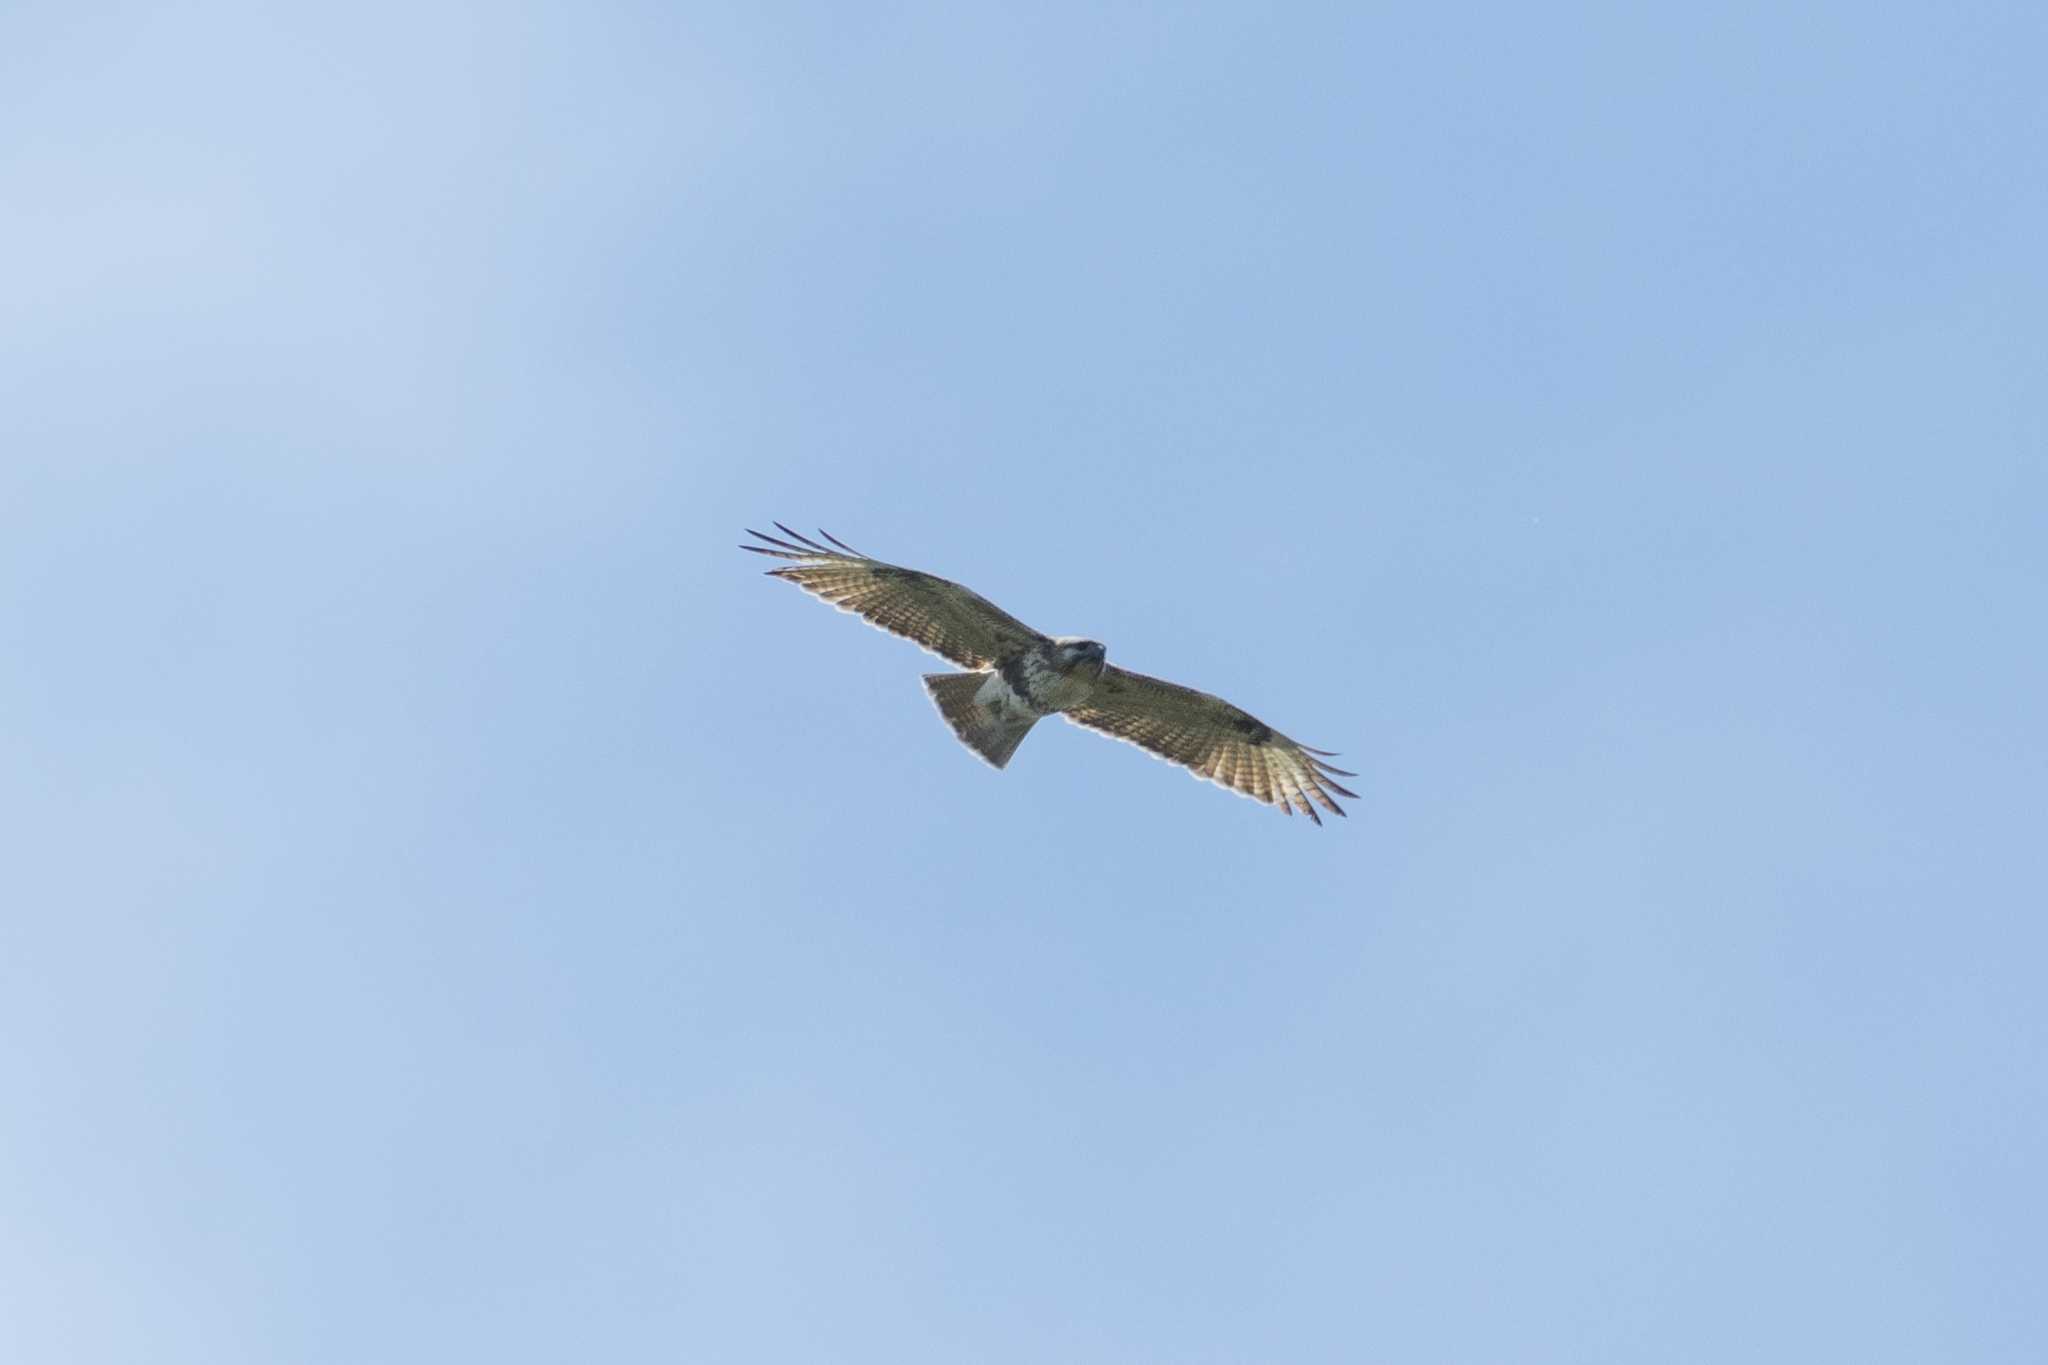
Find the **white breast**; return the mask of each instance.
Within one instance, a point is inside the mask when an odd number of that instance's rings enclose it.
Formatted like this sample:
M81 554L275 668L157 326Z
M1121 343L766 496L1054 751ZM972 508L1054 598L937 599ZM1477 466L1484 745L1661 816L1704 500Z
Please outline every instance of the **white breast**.
M976 703L998 719L1014 716L1037 716L1041 713L1010 687L1000 673L991 671L975 695Z

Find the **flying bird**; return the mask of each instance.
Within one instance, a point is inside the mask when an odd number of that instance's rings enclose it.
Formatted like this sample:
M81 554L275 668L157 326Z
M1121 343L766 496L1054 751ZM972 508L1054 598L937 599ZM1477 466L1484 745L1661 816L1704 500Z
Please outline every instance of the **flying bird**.
M1330 793L1357 798L1333 778L1353 775L1324 761L1335 754L1300 744L1220 697L1107 664L1105 647L1093 639L1045 636L958 583L867 557L821 529L826 545L774 522L787 540L747 530L762 543L739 548L792 563L766 571L970 671L924 675L923 682L941 714L967 748L1000 770L1037 721L1050 714L1138 746L1209 781L1292 814L1297 806L1320 826L1316 805L1339 816L1346 814Z

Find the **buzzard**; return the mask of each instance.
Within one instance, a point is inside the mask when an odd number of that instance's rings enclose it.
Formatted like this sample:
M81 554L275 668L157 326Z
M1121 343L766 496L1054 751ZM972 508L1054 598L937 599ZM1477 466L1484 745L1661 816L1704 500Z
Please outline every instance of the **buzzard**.
M1140 747L1223 787L1292 813L1297 806L1320 826L1316 804L1336 815L1345 815L1330 793L1357 798L1333 778L1356 775L1324 762L1335 754L1302 745L1218 697L1107 664L1103 644L1079 637L1047 637L958 583L867 557L822 530L827 546L775 522L786 540L747 530L762 543L739 548L793 563L767 572L971 671L923 675L925 687L960 741L991 765L1002 769L1035 723L1050 713Z

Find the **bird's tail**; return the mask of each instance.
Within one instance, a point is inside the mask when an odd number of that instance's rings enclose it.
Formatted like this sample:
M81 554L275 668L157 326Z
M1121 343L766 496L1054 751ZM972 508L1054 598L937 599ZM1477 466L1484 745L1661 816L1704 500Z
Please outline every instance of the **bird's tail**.
M980 672L924 674L923 681L942 716L965 745L997 769L1003 768L1039 717L1007 707L990 707L976 699L989 674Z

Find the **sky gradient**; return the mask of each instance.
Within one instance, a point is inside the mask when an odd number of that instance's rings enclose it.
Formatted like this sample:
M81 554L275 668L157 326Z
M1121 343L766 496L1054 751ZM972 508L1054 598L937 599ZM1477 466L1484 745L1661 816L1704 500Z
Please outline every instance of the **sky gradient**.
M1393 1362L2038 1361L2048 1357L2048 1004L2048 710L2047 10L1969 3L1668 6L13 5L0 24L0 547L0 1356L19 1361ZM946 665L762 576L739 531L777 518L968 584L1039 629L1105 640L1111 661L1217 692L1359 772L1348 821L1290 820L1074 727L1042 723L1000 774L957 745L917 682Z

